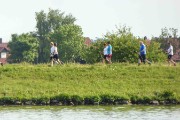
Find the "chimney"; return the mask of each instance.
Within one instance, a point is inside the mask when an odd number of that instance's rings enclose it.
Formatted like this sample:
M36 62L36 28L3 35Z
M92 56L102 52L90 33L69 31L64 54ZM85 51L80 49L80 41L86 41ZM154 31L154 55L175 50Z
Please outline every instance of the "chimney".
M0 45L2 42L2 38L0 38Z

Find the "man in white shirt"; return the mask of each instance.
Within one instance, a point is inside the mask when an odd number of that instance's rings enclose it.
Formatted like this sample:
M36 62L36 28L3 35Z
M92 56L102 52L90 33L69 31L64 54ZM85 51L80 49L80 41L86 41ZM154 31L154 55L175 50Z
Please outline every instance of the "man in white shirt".
M53 60L55 48L54 47L54 43L52 42L49 44L51 45L50 52L50 56L51 66L53 66Z
M104 64L106 60L107 61L109 62L108 57L107 59L108 55L108 49L107 51L108 47L106 43L104 43L103 56L104 54L103 58L103 62Z
M60 61L59 58L57 46L57 43L54 43L54 56L53 57L56 63L58 64L62 64L64 63Z
M169 66L171 62L175 65L173 66L176 66L176 63L172 60L173 52L173 47L169 41L168 45L169 43L169 47L167 51L168 55L168 60Z

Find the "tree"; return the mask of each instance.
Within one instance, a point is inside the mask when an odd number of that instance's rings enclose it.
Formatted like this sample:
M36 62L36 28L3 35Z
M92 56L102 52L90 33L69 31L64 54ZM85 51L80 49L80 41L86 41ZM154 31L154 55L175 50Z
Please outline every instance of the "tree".
M160 29L162 30L161 34L158 38L154 38L151 40L153 40L160 43L160 48L164 50L164 51L168 49L169 45L168 47L168 42L172 42L170 43L172 44L174 48L174 52L180 48L180 39L178 37L178 29L173 28L169 28L169 29L165 27L165 28Z
M52 33L61 27L61 26L66 25L75 24L73 23L77 20L70 14L68 15L64 15L64 12L58 11L60 10L55 10L49 9L49 12L46 14L44 11L36 12L36 17L37 25L36 23L37 33L37 37L39 41L40 44L39 49L39 62L47 62L47 61L49 57L49 44L51 40L53 39L49 38L49 34Z
M79 59L82 59L83 55L84 45L85 47L84 42L83 33L81 27L77 25L71 24L66 24L68 25L63 25L57 29L52 33L51 32L50 37L53 41L58 43L60 45L58 46L60 53L61 59L64 61L74 62L75 61L79 61Z
M12 37L12 41L9 42L8 46L10 49L10 55L11 53L10 59L15 62L35 62L35 60L38 56L38 51L39 43L37 39L38 38L33 37L33 35L29 33L25 33L27 34L16 35L18 34L13 34Z
M130 28L126 26L118 26L120 27L116 27L116 31L114 32L108 32L103 39L98 40L94 41L90 47L88 47L85 53L86 53L86 60L88 63L92 63L101 61L102 57L100 53L101 52L103 51L103 44L108 41L110 41L113 48L113 55L112 60L115 62L125 62L136 63L138 59L138 54L140 45L139 42L142 41L146 44L147 48L147 56L150 60L155 62L158 61L162 61L165 59L165 55L160 48L160 44L154 41L149 44L149 42L143 38L138 38L134 36L133 35Z

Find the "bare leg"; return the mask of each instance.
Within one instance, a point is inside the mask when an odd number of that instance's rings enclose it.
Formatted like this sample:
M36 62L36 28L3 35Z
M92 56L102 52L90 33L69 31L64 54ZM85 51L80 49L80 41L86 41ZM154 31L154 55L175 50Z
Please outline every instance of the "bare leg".
M141 60L139 58L138 60L138 65L142 64L141 63Z
M107 57L109 65L110 64L113 63L111 61L111 57Z
M149 64L151 64L151 62L146 59L146 62Z
M106 57L106 60L109 64L109 59L110 58Z
M175 67L176 65L176 64L171 58L170 63L171 61L174 65Z
M54 60L52 58L51 62L51 66L53 66L53 64Z
M169 59L167 60L168 62L169 67L171 64L170 60Z
M105 59L103 57L102 63L104 64L105 63Z
M62 64L62 63L58 58L57 62L60 64Z

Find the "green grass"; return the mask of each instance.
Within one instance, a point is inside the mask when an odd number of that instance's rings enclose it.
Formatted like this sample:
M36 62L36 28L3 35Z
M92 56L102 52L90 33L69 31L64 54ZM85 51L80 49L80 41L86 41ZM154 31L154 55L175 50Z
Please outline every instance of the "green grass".
M75 99L92 99L96 101L100 101L113 99L112 101L119 99L125 99L133 101L140 101L161 100L165 100L172 99L180 102L180 66L179 64L175 67L164 64L154 64L150 66L146 65L137 66L137 64L120 63L115 63L111 65L106 65L100 64L90 65L68 64L50 67L46 64L33 65L27 64L11 64L0 67L0 98L3 99L5 98L30 99L36 98L41 99L49 99L56 98L60 95L69 96Z

